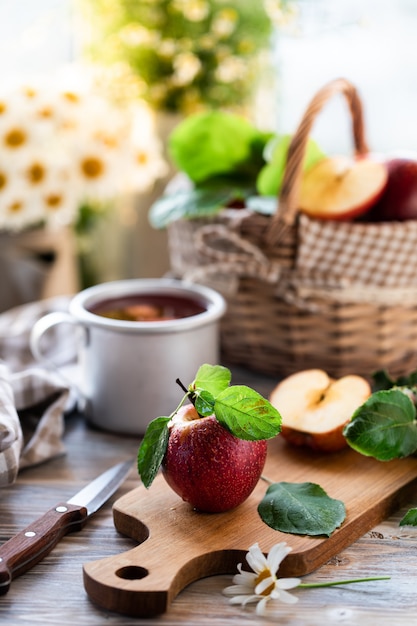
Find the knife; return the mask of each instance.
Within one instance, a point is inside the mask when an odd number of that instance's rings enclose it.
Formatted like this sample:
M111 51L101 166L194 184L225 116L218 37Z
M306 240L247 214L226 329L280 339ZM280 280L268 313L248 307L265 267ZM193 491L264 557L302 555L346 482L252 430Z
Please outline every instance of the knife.
M29 569L44 558L66 534L81 529L90 516L98 510L115 492L127 476L133 465L133 460L129 460L111 467L87 485L66 502L60 503L48 511L44 515L0 546L0 596L8 591L12 580Z

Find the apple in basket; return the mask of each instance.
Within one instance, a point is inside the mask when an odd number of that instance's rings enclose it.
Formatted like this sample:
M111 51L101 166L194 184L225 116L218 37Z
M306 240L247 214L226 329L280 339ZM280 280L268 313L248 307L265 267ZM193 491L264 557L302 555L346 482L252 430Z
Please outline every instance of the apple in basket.
M195 509L205 512L223 512L236 507L248 498L259 480L265 463L267 452L266 440L250 441L237 438L219 423L214 415L201 418L191 403L180 408L171 423L168 444L162 464L162 473L169 486L185 501L190 503Z
M357 157L333 156L321 160L304 174L301 181L299 203L299 210L315 218L338 220L350 220L367 212L381 197L387 184L388 176L386 164L381 160L365 156Z
M318 451L329 452L336 452L348 446L343 433L343 428L350 420L354 412L371 394L371 387L367 380L360 376L354 375L347 375L336 380L329 377L327 373L320 369L308 369L293 374L282 380L270 394L270 403L277 408L282 418L282 427L281 434L288 442L297 446L307 446Z
M401 221L417 218L417 159L398 157L387 160L386 164L388 173L388 181L384 192L379 200L371 210L369 216L372 221L389 221L396 220Z

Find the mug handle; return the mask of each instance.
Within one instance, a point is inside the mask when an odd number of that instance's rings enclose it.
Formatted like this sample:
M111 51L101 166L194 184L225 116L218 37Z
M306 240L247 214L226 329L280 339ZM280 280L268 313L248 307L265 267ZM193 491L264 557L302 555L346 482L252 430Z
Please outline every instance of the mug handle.
M48 368L53 370L65 383L76 390L79 400L79 404L81 407L85 405L86 400L83 393L79 387L63 373L61 367L50 358L42 351L41 344L42 338L49 330L58 325L63 324L69 324L76 327L84 332L86 342L87 340L87 329L78 322L71 314L64 312L56 311L45 315L35 322L30 334L29 343L30 349L34 358L41 363L45 364Z

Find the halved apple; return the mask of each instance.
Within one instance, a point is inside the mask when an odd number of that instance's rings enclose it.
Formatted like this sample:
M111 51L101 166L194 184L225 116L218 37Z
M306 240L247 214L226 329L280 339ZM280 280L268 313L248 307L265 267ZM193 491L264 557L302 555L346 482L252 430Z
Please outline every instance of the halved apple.
M343 428L350 420L354 412L371 394L371 386L365 378L355 375L347 375L336 380L329 377L327 373L320 369L310 369L295 373L282 380L271 393L270 402L280 412L282 419L282 426L281 435L290 443L300 446L307 446L316 450L334 452L347 447L347 443L343 433Z
M306 172L302 178L300 190L299 209L312 217L324 219L341 220L348 220L363 214L369 210L381 197L387 184L388 174L386 165L380 160L365 157L351 158L344 156L331 156L320 161Z

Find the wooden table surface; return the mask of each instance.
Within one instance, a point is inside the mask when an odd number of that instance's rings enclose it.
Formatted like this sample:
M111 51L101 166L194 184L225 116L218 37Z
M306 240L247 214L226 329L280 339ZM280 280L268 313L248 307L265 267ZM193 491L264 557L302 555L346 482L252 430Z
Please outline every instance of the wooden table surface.
M279 604L278 615L271 619L256 618L253 609L231 606L221 592L223 588L231 583L231 576L216 576L197 581L180 593L166 614L154 619L140 619L107 612L93 605L84 589L82 571L83 563L122 553L134 547L134 542L120 535L114 528L111 506L116 499L139 485L139 479L134 468L128 478L111 500L91 518L82 531L65 536L54 550L35 567L13 581L8 593L0 598L0 621L11 626L38 625L81 626L126 625L135 623L173 625L207 625L277 624L295 626L351 625L388 626L417 626L417 529L399 526L399 520L407 509L417 504L417 497L400 511L374 529L315 572L304 578L304 582L331 580L361 577L391 575L391 580L338 587L296 591L300 601L294 605ZM67 449L66 455L20 473L16 484L0 491L0 542L5 541L55 504L70 497L103 470L119 461L136 456L139 438L116 435L92 429L79 414L66 416L65 444ZM249 384L265 396L269 393L277 381L233 367L233 384Z

